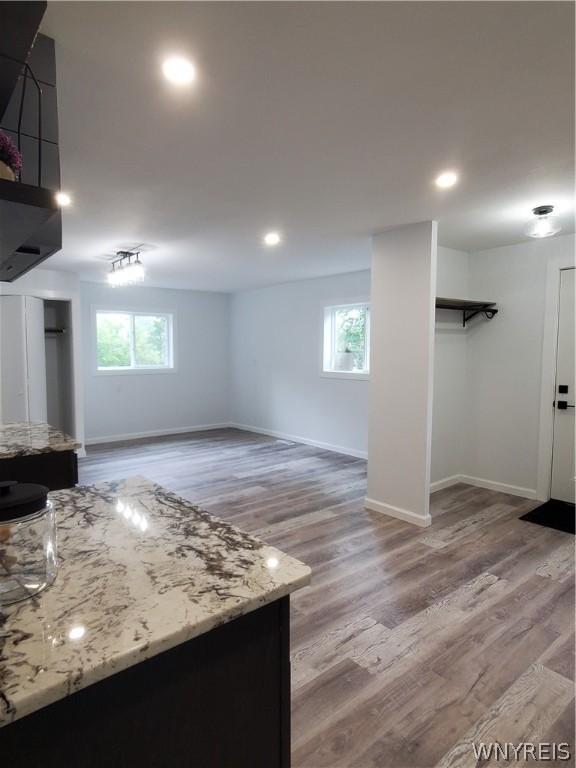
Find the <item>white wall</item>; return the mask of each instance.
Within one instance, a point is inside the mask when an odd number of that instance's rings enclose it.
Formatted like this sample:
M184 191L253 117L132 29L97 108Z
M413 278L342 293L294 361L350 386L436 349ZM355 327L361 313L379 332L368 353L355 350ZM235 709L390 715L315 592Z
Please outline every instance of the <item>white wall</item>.
M437 222L428 221L388 229L372 239L370 381L367 495L364 503L367 508L423 526L431 525L429 510L434 362L434 342L437 254Z
M469 398L467 375L467 332L462 326L461 314L445 310L437 310L434 361L434 384L431 480L436 482L461 474L468 465L467 457L469 437L465 427L468 418ZM467 253L439 247L437 277L437 295L446 298L469 298L469 258Z
M528 495L535 495L538 481L538 462L543 339L545 314L547 267L550 261L562 255L567 263L574 258L574 236L570 235L529 242L470 254L470 289L473 298L498 301L500 313L490 322L479 322L471 325L468 334L468 411L469 453L467 475L516 487Z
M231 419L238 425L291 436L361 456L367 455L368 403L368 382L320 377L322 353L323 309L325 305L368 299L370 295L370 271L366 270L337 276L300 281L234 294L231 298L231 332L232 392ZM453 339L447 337L440 340L441 375L435 385L434 405L435 429L433 436L433 480L446 477L448 471L456 473L454 457L459 458L460 446L456 437L447 445L452 434L459 434L458 427L464 407L465 385L456 408L453 387L455 369L463 364L463 336L458 327ZM443 248L438 248L438 291L448 296L459 296L467 283L467 254Z
M322 357L323 309L326 305L369 300L370 276L369 270L341 275L295 282L234 294L231 301L232 421L236 424L263 431L288 435L357 455L366 455L368 418L368 382L321 377Z
M199 427L223 424L229 422L229 298L227 294L138 287L113 289L104 284L81 283L83 349L84 353L85 417L87 443L117 438L183 431ZM160 310L175 313L175 345L176 371L164 373L97 374L95 368L95 341L93 307L120 309Z
M67 296L78 296L80 283L77 275L73 273L41 268L35 268L12 283L0 282L0 294L9 295L38 295L42 298L49 298L60 299L64 293Z
M543 435L541 417L544 330L546 326L546 300L551 264L566 266L574 262L574 235L567 235L459 256L450 261L444 249L444 260L439 264L438 279L445 282L437 293L449 296L448 281L452 280L451 297L465 297L498 302L499 312L490 323L480 317L470 323L465 331L458 327L459 319L457 313L437 312L434 420L432 475L437 484L454 478L530 497L547 498L550 461L542 468ZM555 362L548 359L546 365L553 367ZM548 324L553 326L554 318L548 318ZM450 327L450 316L457 318Z

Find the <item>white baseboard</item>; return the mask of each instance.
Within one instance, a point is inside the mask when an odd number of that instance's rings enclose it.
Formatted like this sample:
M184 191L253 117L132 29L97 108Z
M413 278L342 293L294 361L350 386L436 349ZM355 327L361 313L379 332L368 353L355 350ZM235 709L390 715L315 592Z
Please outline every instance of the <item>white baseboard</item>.
M191 432L205 431L228 428L233 425L226 423L220 423L218 424L213 424L173 428L141 432L99 437L87 437L85 440L85 446L94 445L147 438L150 437L167 436Z
M301 443L340 454L347 455L357 458L367 459L367 452L314 440L274 430L235 423L230 423L228 427L273 437L297 443Z
M454 475L431 483L431 493L453 486L458 483L461 483L521 497L533 500L538 498L538 494L536 489L526 488L467 475Z
M273 430L230 422L224 423L166 429L98 437L87 437L84 445L94 445L139 439L144 439L148 437L167 436L191 432L230 428L264 435L292 442L304 444L341 454L363 459L367 459L367 452L327 443Z
M366 497L363 505L369 510L396 518L420 527L427 527L431 525L432 520L430 514L423 516L402 508L380 502Z
M466 475L460 475L460 482L483 488L526 498L531 499L538 499L537 490L528 488L521 487L504 483Z
M447 488L459 483L464 482L461 475L453 475L431 483L430 488L431 493Z
M219 429L232 428L312 446L324 450L367 460L367 452L314 440L278 431L233 422L229 422L149 431L99 437L85 438L86 446L186 433ZM432 493L461 483L535 500L539 498L536 489L531 489L462 474L458 474L441 479L432 483L430 487ZM407 510L384 504L367 498L364 505L368 508L421 526L430 526L430 520Z

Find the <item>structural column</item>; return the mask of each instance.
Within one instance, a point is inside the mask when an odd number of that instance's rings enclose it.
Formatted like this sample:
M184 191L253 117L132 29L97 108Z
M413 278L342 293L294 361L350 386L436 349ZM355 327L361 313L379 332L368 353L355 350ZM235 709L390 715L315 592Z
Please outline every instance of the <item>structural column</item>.
M368 492L365 502L366 508L422 526L430 525L429 503L432 415L434 333L437 247L437 223L429 221L390 229L374 237L371 276L371 341L368 461Z

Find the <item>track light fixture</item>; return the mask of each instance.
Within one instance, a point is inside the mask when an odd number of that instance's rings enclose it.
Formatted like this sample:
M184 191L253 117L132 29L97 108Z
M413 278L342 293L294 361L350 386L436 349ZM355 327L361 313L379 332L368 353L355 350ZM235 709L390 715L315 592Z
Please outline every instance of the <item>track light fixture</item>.
M115 254L117 258L112 262L112 268L108 275L108 281L110 285L114 287L130 285L140 283L145 279L145 269L139 258L140 252L123 251L119 251Z

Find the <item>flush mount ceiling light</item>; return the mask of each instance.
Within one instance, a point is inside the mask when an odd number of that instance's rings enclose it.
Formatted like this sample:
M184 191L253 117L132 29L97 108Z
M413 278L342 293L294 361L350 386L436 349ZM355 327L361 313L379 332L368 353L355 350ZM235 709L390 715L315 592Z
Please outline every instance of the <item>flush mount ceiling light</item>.
M191 84L196 78L196 69L193 63L186 58L174 56L167 59L163 62L162 69L164 75L167 80L173 84L182 86Z
M530 222L526 232L527 235L534 238L543 238L555 235L562 229L556 216L553 215L554 205L543 205L535 207L532 211L534 218Z
M68 207L72 201L71 196L67 193L62 191L58 191L55 196L56 202L60 207Z
M265 234L262 239L265 246L270 247L274 247L279 245L282 241L282 237L280 233L276 231L270 231Z
M454 171L444 171L436 177L435 182L436 186L443 189L452 187L456 185L459 179L458 174Z
M139 258L139 252L121 251L116 252L116 258L112 263L112 268L108 275L108 281L111 286L118 287L140 283L145 279L145 269Z

